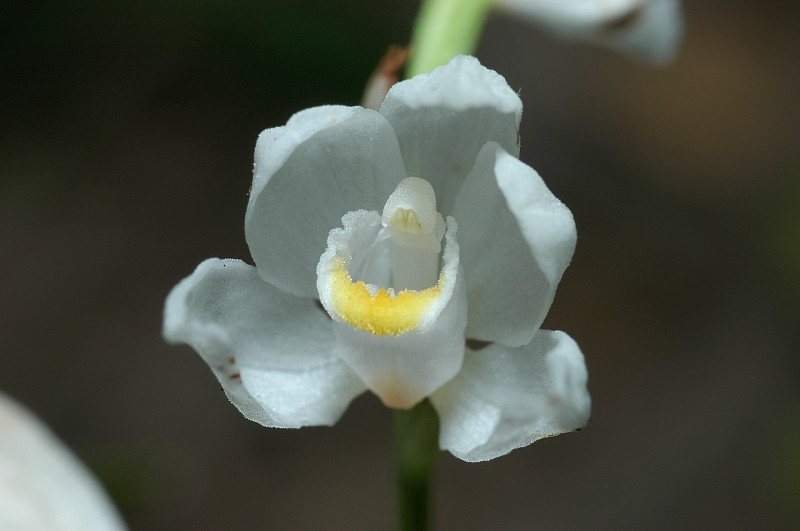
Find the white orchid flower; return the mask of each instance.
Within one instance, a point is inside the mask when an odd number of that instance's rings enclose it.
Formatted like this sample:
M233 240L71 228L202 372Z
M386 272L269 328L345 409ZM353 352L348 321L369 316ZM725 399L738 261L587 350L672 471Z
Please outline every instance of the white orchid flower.
M169 341L191 344L210 366L231 401L248 418L271 428L335 424L352 399L368 388L389 407L408 408L428 397L440 416L440 447L469 462L491 459L542 438L583 427L591 409L584 358L575 342L567 334L539 329L576 244L575 224L569 210L553 196L535 171L517 159L521 100L502 77L471 57L459 56L443 67L392 86L379 112L358 107L322 106L299 112L284 126L263 131L256 144L254 177L244 229L256 267L234 260L208 259L171 291L165 306L164 335Z
M671 61L676 54L683 34L683 18L680 0L494 0L498 8L528 19L564 37L591 42L633 55L652 62L663 63Z

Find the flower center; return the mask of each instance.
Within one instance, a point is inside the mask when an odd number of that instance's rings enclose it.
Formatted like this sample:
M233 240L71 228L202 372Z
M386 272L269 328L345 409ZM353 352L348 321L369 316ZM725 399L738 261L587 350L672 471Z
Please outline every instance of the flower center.
M321 300L330 313L349 325L374 335L400 335L418 328L432 308L436 307L445 285L446 278L438 260L442 249L441 241L445 231L445 222L437 211L435 195L431 184L421 178L409 177L400 182L385 204L382 215L378 221L376 212L357 211L348 213L343 219L344 229L334 229L329 237L328 248L321 258L318 278Z
M397 290L424 290L436 284L439 276L439 255L441 251L441 242L445 229L444 221L436 209L436 200L434 190L428 181L415 177L408 177L400 182L385 204L381 219L383 228L378 236L378 241L388 240L391 263L391 286Z

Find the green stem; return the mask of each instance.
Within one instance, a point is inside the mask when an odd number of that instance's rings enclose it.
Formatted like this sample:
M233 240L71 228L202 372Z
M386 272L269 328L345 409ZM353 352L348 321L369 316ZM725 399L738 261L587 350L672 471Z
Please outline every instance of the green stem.
M410 410L396 410L394 416L395 455L398 495L399 529L403 531L423 531L429 529L430 507L430 481L438 456L438 416L429 402L425 400Z
M445 64L458 54L471 54L475 49L493 0L424 0L414 26L411 45L411 54L407 70L408 77L431 71L438 66Z

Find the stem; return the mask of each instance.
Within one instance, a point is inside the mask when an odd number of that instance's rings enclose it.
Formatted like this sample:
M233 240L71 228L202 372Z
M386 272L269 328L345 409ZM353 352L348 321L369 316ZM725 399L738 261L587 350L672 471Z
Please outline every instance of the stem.
M427 399L410 410L395 410L394 418L395 455L398 495L399 529L403 531L423 531L429 529L430 507L430 481L438 456L438 416Z
M416 21L412 35L411 54L407 70L408 77L431 71L438 66L445 64L458 54L471 54L475 49L493 0L424 0Z

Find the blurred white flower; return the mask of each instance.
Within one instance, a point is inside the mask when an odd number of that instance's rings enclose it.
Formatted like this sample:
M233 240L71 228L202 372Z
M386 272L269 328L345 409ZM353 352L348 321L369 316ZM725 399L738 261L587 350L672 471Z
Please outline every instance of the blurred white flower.
M577 235L570 211L550 193L538 173L518 160L521 101L500 75L483 67L473 57L459 56L447 65L393 86L379 112L358 107L321 106L296 113L285 126L263 131L256 145L254 178L245 220L246 236L256 267L234 260L208 259L171 291L165 306L164 335L169 341L191 344L211 367L231 401L250 419L272 428L334 424L355 396L370 388L389 407L409 408L428 396L440 416L440 447L469 462L491 459L541 438L580 428L588 421L590 407L584 358L573 339L561 332L539 330L557 285L572 256Z
M14 401L0 394L0 529L12 531L118 531L126 529L121 518L100 485L85 467L41 422Z
M683 14L680 0L494 0L499 8L526 18L564 37L586 41L605 46L657 63L667 63L675 57L683 34Z

